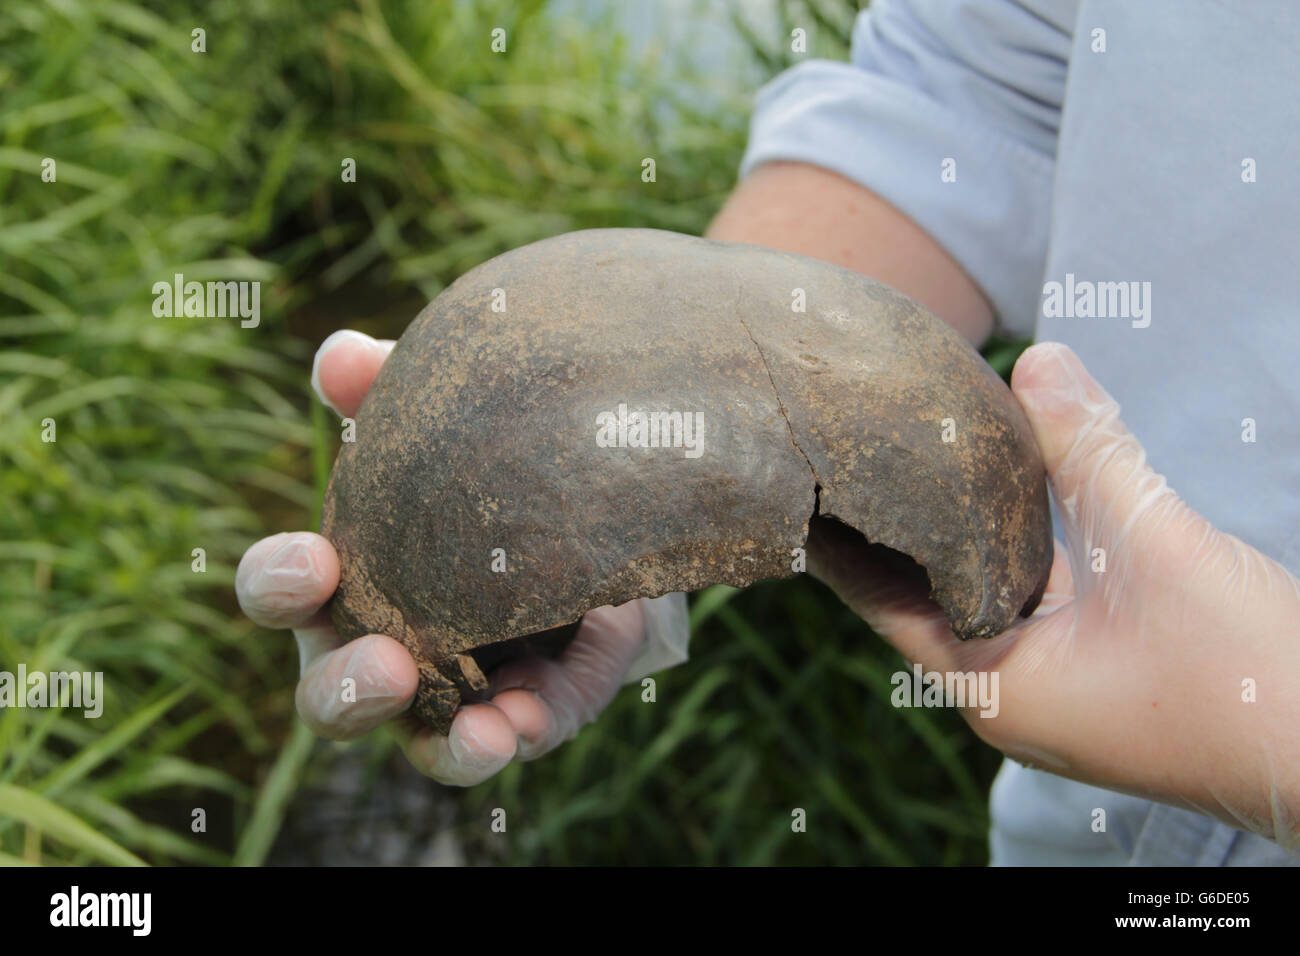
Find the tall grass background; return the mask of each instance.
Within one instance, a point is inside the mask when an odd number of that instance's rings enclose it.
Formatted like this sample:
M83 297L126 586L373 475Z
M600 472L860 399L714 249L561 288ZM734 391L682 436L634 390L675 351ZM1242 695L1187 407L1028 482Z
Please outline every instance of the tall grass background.
M233 570L247 545L269 532L315 527L338 432L306 385L312 350L333 329L348 326L395 337L419 306L467 268L517 245L574 228L638 225L699 234L731 188L744 143L752 88L724 84L679 49L627 43L612 16L576 20L544 2L337 0L188 4L138 0L8 0L0 9L0 669L103 671L107 701L97 721L61 708L0 710L0 864L261 864L269 856L299 793L341 753L363 751L377 774L395 754L383 734L346 746L314 741L292 713L297 663L290 636L255 629L233 604ZM655 705L627 687L598 722L556 753L454 795L453 833L471 863L977 863L985 861L986 790L998 760L949 712L891 708L888 696L899 658L815 581L799 580L693 596L691 662L660 674ZM748 51L735 76L763 79L796 60L787 40L794 24L809 30L813 54L844 56L854 3L778 1L774 20L759 27L738 8L719 21ZM151 286L180 272L187 278L261 280L262 325L246 330L235 320L154 317ZM488 831L492 808L511 807L508 839ZM988 355L1005 374L1020 346L1001 342ZM489 51L492 28L507 29L507 53ZM357 183L340 182L343 158L356 159ZM641 181L642 157L656 158L657 182ZM193 28L205 29L207 53L191 52ZM44 158L57 161L57 182L41 182ZM806 811L807 832L791 831L794 809ZM57 441L41 440L45 420L54 419Z

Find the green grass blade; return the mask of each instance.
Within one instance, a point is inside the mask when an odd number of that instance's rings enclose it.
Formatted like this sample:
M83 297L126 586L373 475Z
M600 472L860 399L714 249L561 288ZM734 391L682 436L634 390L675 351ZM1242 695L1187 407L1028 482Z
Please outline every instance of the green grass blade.
M8 784L0 784L0 816L9 816L99 860L117 866L145 866L145 862L121 846L99 833L83 821L55 803L34 792Z

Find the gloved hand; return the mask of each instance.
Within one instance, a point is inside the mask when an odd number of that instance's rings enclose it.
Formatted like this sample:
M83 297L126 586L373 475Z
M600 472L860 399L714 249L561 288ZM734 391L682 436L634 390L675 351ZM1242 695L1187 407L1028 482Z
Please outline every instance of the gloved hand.
M842 526L821 527L808 547L809 567L911 662L926 671L997 671L1000 701L996 716L983 717L970 706L963 714L981 738L1017 760L1077 780L1193 809L1296 849L1300 846L1300 582L1278 563L1212 525L1186 505L1147 463L1143 449L1119 419L1119 407L1065 346L1045 342L1026 351L1013 371L1012 386L1032 425L1065 529L1046 594L1037 613L994 640L962 643L954 638L940 609L926 598L924 578L900 574L894 562L863 558Z
M343 644L322 608L338 586L339 558L326 538L306 531L273 535L254 544L243 556L235 578L240 607L257 624L272 628L293 628L300 652L300 676L295 699L302 719L317 735L336 740L356 738L391 720L408 759L423 772L445 784L469 786L491 777L514 759L532 760L571 738L609 703L627 675L639 664L642 670L684 659L686 625L684 600L680 594L593 610L586 615L574 640L556 661L533 657L508 662L489 674L491 701L461 706L446 737L435 734L406 712L419 684L416 664L404 647L391 637L371 634ZM350 330L332 334L317 351L311 383L322 400L343 416L353 416L394 342L377 340ZM340 689L344 678L355 679L355 702L345 702ZM645 647L647 621L658 634L655 643L673 647Z

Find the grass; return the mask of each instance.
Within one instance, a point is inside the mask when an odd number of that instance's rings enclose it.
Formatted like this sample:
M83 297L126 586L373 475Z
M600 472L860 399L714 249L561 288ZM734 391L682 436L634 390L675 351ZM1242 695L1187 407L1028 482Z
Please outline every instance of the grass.
M631 224L699 233L730 188L744 143L748 99L727 91L706 100L688 94L697 79L658 48L635 57L609 24L564 23L543 2L428 4L413 0L211 3L197 22L188 4L137 0L9 0L0 10L0 508L0 669L103 671L107 704L96 721L62 709L0 709L0 863L260 864L271 850L295 795L337 748L314 742L292 715L295 656L288 636L258 631L236 613L231 586L240 554L262 534L314 526L337 437L331 417L308 396L307 371L313 346L340 325L395 336L422 303L475 263L520 244L570 229ZM985 794L996 760L950 712L896 711L887 703L894 654L813 581L698 594L691 663L659 675L655 704L626 688L600 722L557 753L462 794L456 831L474 859L519 862L969 863L984 861ZM173 275L261 281L262 325L247 330L231 320L154 318L150 286ZM813 23L817 51L842 49L851 15L846 4L781 4L784 23ZM757 73L785 64L788 30L750 37ZM510 840L494 842L484 821L494 806L512 806ZM488 29L507 28L508 52L488 51ZM1019 346L1003 343L992 357L1004 372ZM207 53L190 51L193 27L207 29ZM388 744L377 736L362 743L380 764ZM356 160L357 183L340 181L343 159ZM656 158L657 182L641 181L644 157ZM44 158L57 161L57 182L41 182ZM791 832L793 809L806 810L807 832ZM45 420L54 419L57 441L42 441Z

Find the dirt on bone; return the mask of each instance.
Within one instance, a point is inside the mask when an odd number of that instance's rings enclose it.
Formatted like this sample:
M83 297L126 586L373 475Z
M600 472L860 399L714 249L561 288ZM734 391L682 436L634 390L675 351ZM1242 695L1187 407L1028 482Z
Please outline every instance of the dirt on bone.
M536 647L510 638L572 628L591 608L721 583L736 586L796 575L815 512L914 559L927 573L932 595L961 639L999 634L1042 595L1053 553L1045 474L1028 422L1008 388L958 333L903 294L855 272L773 249L638 228L569 233L511 251L466 273L417 316L385 362L356 416L355 441L343 445L327 490L321 529L340 553L341 579L330 613L344 638L384 632L403 642L422 666L416 713L444 733L462 698L478 693L474 674ZM544 642L553 654L573 635Z

